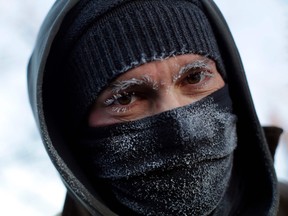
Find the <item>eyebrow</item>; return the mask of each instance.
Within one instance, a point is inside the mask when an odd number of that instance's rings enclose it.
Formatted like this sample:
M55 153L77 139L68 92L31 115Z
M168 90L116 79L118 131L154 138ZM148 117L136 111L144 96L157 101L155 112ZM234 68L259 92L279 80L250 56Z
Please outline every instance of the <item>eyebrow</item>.
M184 66L180 68L179 72L173 76L173 82L175 82L184 74L189 70L192 69L197 69L202 68L207 69L211 69L211 65L209 64L210 60L211 59L206 58L205 59L197 60Z
M116 81L110 85L109 85L107 90L109 89L114 93L119 93L119 92L129 88L136 85L139 86L145 84L143 85L151 86L154 90L158 90L159 84L148 75L144 75L139 78L133 78L125 80L122 80ZM197 69L201 68L210 69L211 67L210 63L211 59L205 58L203 59L197 60L184 66L180 68L179 72L173 76L173 82L176 82L181 76L187 72L187 70L193 69Z
M116 81L116 82L111 84L110 88L111 88L113 93L117 93L131 87L131 86L140 85L145 85L152 86L153 89L157 90L158 88L158 83L154 80L148 75L144 75L139 78L133 78L125 80Z

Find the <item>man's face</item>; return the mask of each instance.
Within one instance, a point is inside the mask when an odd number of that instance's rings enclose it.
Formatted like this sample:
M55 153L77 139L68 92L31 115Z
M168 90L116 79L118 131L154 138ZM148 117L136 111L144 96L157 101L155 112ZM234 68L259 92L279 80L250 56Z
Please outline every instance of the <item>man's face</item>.
M224 82L221 76L217 70L215 62L205 57L193 54L188 54L157 61L150 62L130 70L120 76L108 85L109 86L101 92L94 104L88 118L89 126L95 127L136 120L179 107L184 106L199 100L218 90L224 86Z

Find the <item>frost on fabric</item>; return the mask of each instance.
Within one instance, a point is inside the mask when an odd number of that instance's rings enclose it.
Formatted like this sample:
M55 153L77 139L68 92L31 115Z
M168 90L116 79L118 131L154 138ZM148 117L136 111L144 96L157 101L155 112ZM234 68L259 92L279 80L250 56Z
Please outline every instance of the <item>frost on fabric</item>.
M229 181L232 167L233 153L237 143L235 117L227 107L222 107L214 97L208 97L190 105L178 108L153 116L132 122L109 126L95 131L96 137L87 139L83 144L91 155L91 160L98 171L96 175L110 184L116 197L120 202L136 212L145 215L206 215L212 212L222 198Z

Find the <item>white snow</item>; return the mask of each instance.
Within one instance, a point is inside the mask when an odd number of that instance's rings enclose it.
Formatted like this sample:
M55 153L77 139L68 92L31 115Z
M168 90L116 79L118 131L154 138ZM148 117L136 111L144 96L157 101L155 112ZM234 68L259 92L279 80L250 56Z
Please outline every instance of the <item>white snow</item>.
M217 4L226 18L238 47L243 61L251 91L260 122L266 126L273 125L282 127L284 130L279 146L276 153L276 158L275 162L277 174L279 179L284 181L288 181L288 163L287 159L288 151L288 84L288 43L287 39L288 35L288 0L236 0L232 1L226 0L214 0Z

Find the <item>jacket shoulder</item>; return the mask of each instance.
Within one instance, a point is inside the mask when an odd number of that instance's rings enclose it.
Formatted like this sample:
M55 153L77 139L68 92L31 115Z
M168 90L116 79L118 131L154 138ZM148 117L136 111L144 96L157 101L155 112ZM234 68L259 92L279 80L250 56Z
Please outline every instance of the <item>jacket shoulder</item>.
M66 196L63 210L61 214L57 215L58 216L91 216L91 214L85 209L83 205L82 205L77 201L70 196L68 192L66 195Z
M278 127L270 126L272 127L263 127L263 128L267 142L271 155L274 161L274 157L275 155L276 149L278 145L280 137L283 131L284 130Z
M287 216L288 214L288 183L286 182L287 183L281 182L280 183L279 181L278 186L280 193L280 201L279 208L277 216Z

